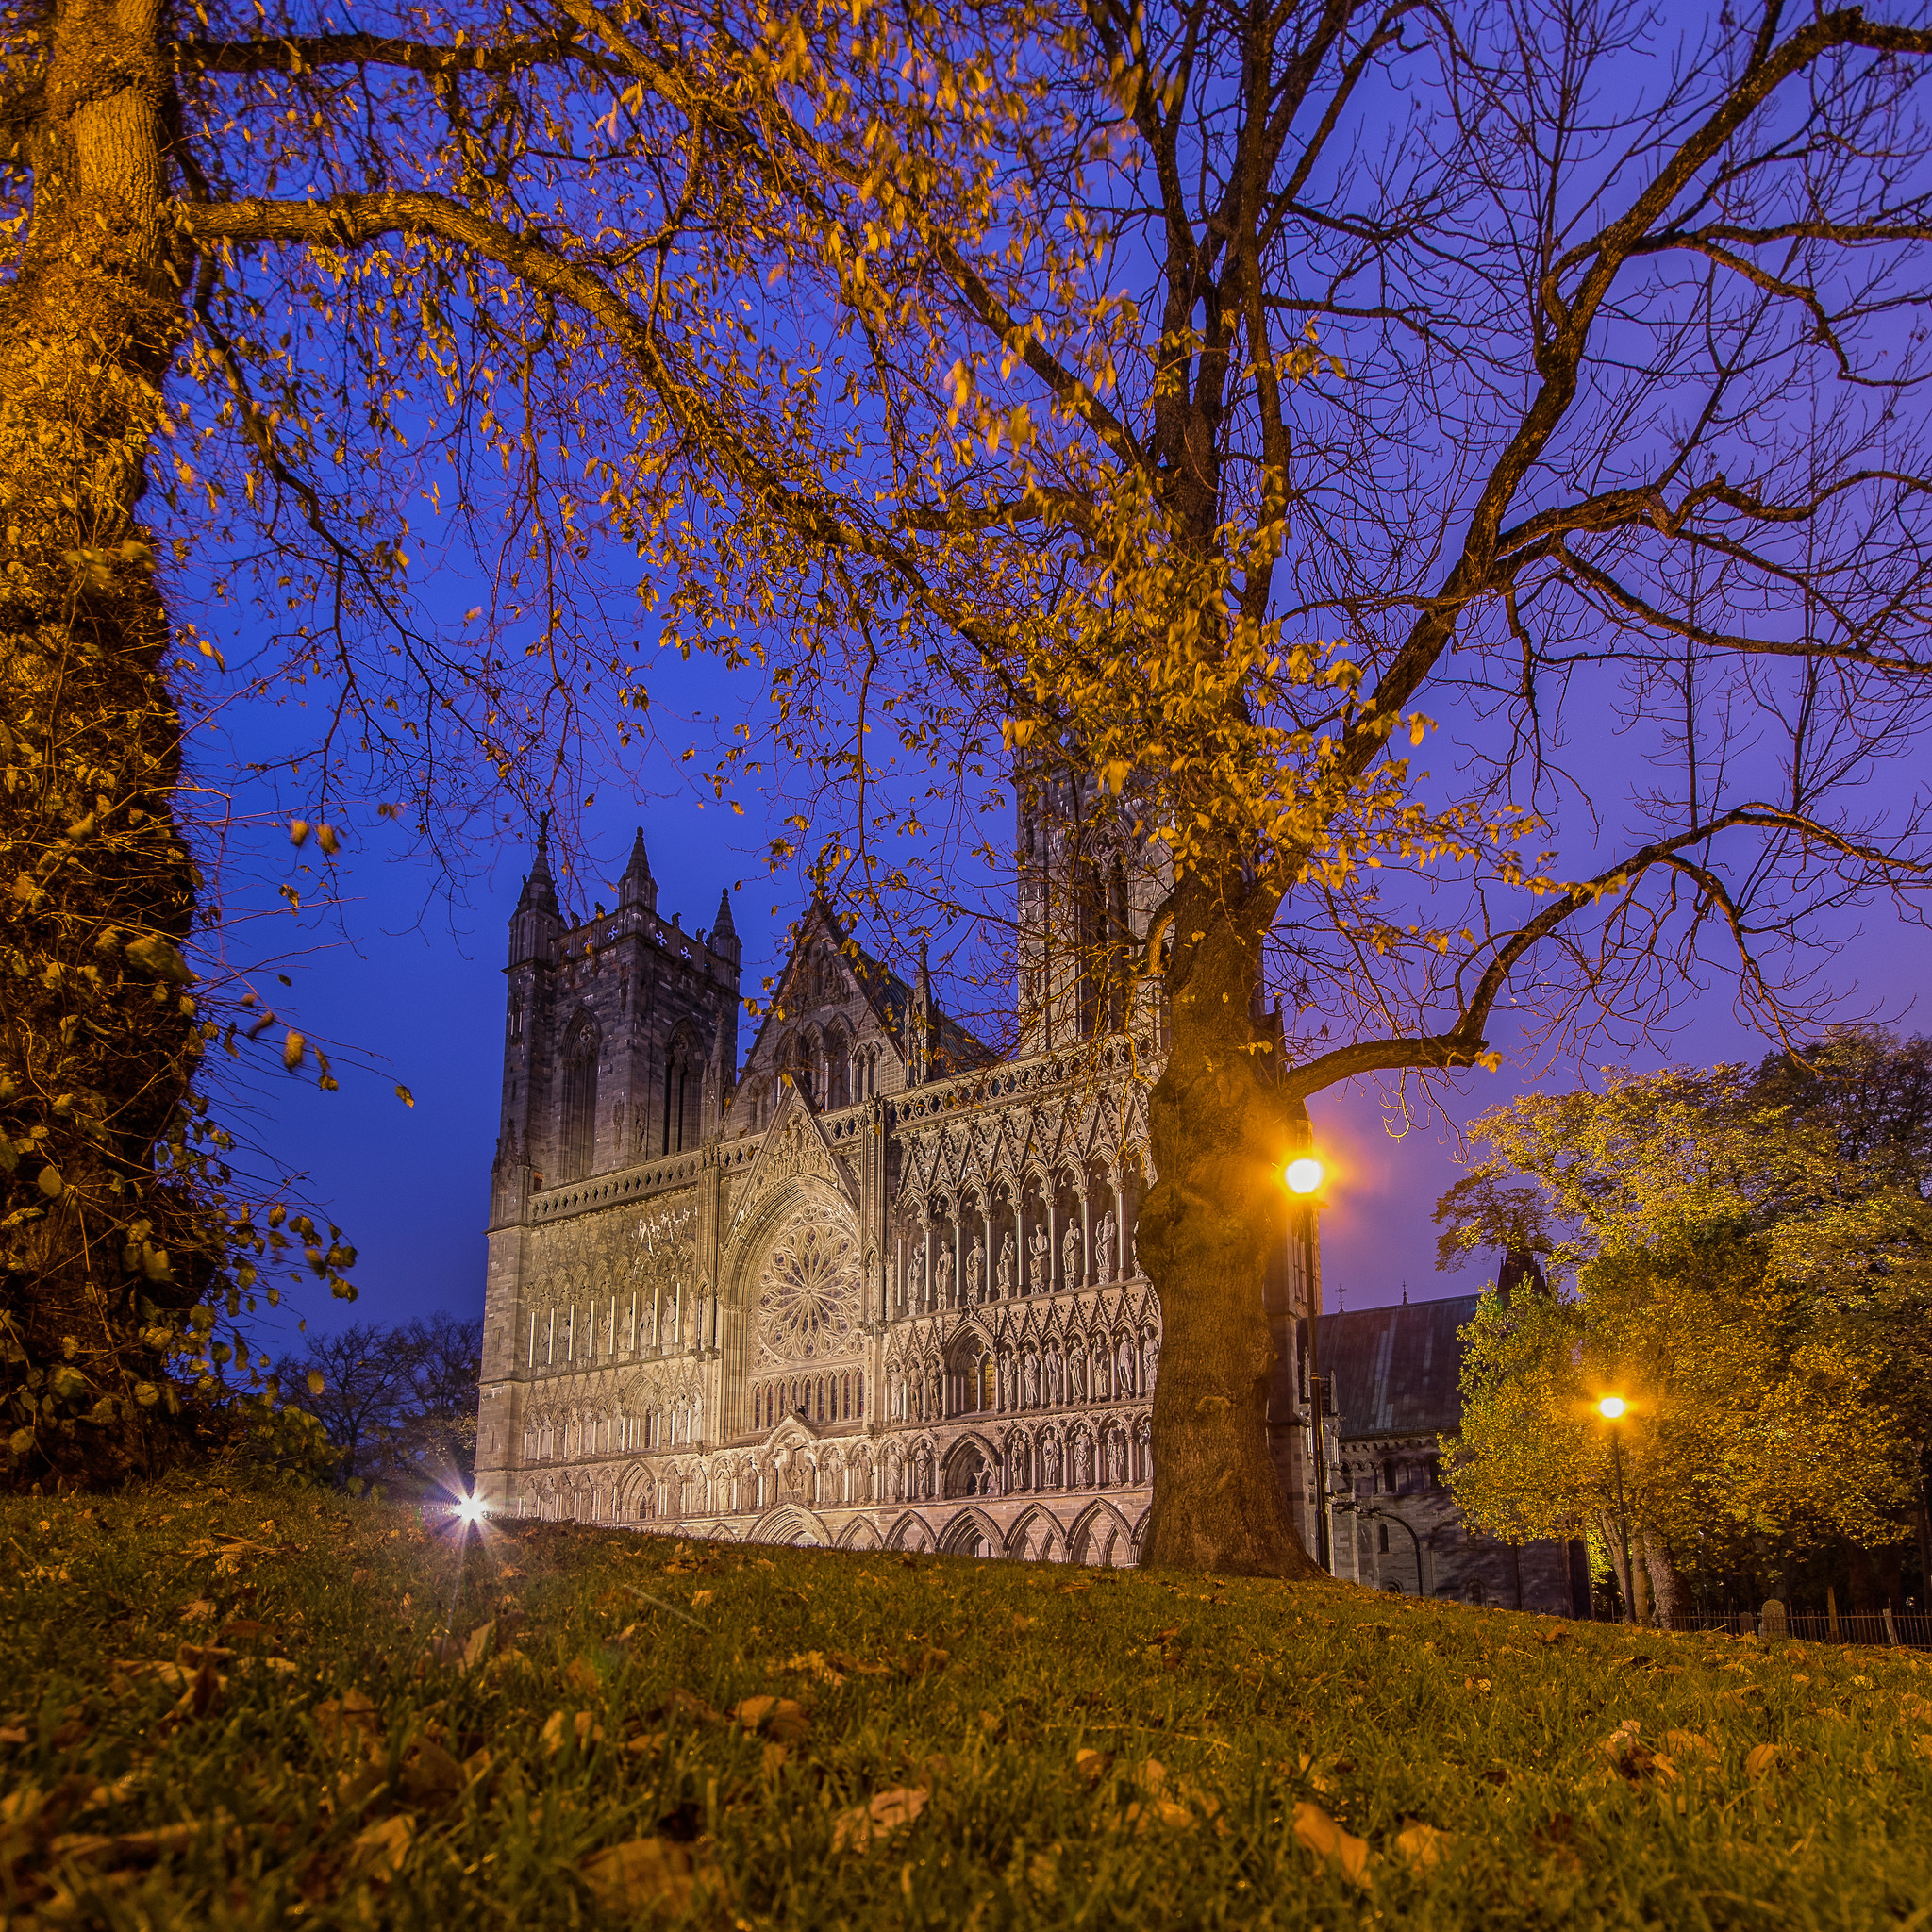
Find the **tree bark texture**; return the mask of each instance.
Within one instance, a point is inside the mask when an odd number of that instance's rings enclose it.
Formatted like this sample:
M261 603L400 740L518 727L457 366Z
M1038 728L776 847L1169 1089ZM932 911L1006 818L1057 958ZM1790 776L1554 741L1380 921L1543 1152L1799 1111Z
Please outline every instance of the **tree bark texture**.
M182 311L180 269L168 213L166 140L173 75L156 0L63 0L45 16L40 75L15 82L7 121L33 179L33 206L16 276L0 293L0 1469L10 1481L98 1478L150 1462L161 1438L179 1425L162 1368L167 1341L207 1280L214 1235L195 1183L192 1081L203 1042L182 952L195 912L196 874L175 819L182 731L166 678L170 631L136 509Z
M1241 931L1212 882L1191 875L1175 891L1169 1058L1149 1099L1152 1151L1158 1177L1141 1209L1138 1246L1159 1295L1164 1337L1154 1401L1155 1495L1141 1554L1144 1566L1300 1579L1322 1574L1302 1546L1268 1445L1268 1401L1276 1356L1261 1292L1270 1259L1286 1246L1288 1211L1281 1173L1291 1141L1290 1111L1272 1056L1259 1052L1251 1008L1259 968L1259 938Z

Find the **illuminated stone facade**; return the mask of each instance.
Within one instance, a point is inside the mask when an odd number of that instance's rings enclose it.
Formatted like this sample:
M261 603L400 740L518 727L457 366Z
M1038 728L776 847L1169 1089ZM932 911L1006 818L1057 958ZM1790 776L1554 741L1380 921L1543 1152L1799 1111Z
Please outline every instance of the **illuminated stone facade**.
M768 1017L741 1071L735 1066L740 951L726 902L708 936L661 920L641 840L611 913L566 929L541 853L512 921L501 1139L494 1171L476 1484L494 1510L652 1525L708 1538L1130 1563L1150 1498L1149 1417L1161 1344L1158 1305L1137 1262L1133 1231L1149 1179L1145 1091L1158 1067L1158 1014L1112 1006L1040 944L1023 961L1022 1057L998 1062L931 1001L860 951L822 907L801 920ZM1309 1505L1297 1336L1312 1242L1294 1241L1265 1287L1283 1349L1274 1435L1285 1483ZM1124 923L1139 916L1123 868L1093 875Z

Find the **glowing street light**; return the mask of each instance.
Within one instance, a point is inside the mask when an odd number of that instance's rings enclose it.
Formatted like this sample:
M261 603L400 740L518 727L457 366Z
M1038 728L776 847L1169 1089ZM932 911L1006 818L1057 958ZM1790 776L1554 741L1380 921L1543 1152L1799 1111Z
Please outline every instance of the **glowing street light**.
M1284 1179L1289 1190L1297 1195L1307 1196L1314 1194L1321 1187L1325 1177L1325 1171L1322 1161L1311 1156L1303 1156L1289 1162L1284 1173Z
M1595 1405L1597 1413L1610 1424L1610 1439L1618 1510L1619 1528L1624 1566L1624 1621L1635 1623L1635 1583L1622 1468L1619 1424L1627 1413L1628 1404L1621 1395L1606 1394Z
M483 1504L474 1493L460 1498L455 1507L455 1512L460 1522L467 1525L480 1523L485 1513Z

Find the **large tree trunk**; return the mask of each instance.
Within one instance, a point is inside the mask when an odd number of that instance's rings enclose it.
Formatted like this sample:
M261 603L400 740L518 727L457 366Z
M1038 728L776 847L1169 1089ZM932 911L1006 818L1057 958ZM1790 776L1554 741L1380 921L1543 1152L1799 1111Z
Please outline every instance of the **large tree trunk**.
M1251 1010L1258 974L1258 939L1239 931L1208 880L1191 876L1176 891L1169 1058L1149 1100L1152 1150L1158 1175L1140 1214L1138 1249L1160 1297L1163 1335L1153 1417L1155 1494L1141 1557L1147 1566L1295 1578L1319 1575L1294 1527L1268 1445L1268 1398L1276 1354L1262 1301L1265 1269L1285 1245L1288 1215L1281 1171L1291 1150L1290 1114L1271 1056L1257 1052Z
M202 1207L189 1085L203 1041L181 953L194 914L195 874L174 818L181 727L164 678L169 629L135 511L183 303L168 212L164 144L173 76L156 0L59 0L44 27L44 72L16 78L5 119L34 180L32 213L17 277L0 294L0 520L6 538L0 593L0 1465L9 1481L99 1478L150 1461L160 1440L182 1425L162 1371L166 1339L205 1282L217 1240Z

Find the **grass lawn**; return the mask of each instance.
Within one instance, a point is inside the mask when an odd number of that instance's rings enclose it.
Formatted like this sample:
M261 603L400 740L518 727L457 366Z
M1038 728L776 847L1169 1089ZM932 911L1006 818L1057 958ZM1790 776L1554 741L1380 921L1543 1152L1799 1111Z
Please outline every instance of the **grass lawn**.
M0 1908L8 1926L199 1927L358 1924L541 1928L671 1920L747 1928L1267 1925L1906 1927L1932 1924L1932 1667L1906 1654L1646 1634L1315 1587L702 1544L567 1524L509 1524L469 1535L398 1506L176 1482L111 1499L0 1505Z

